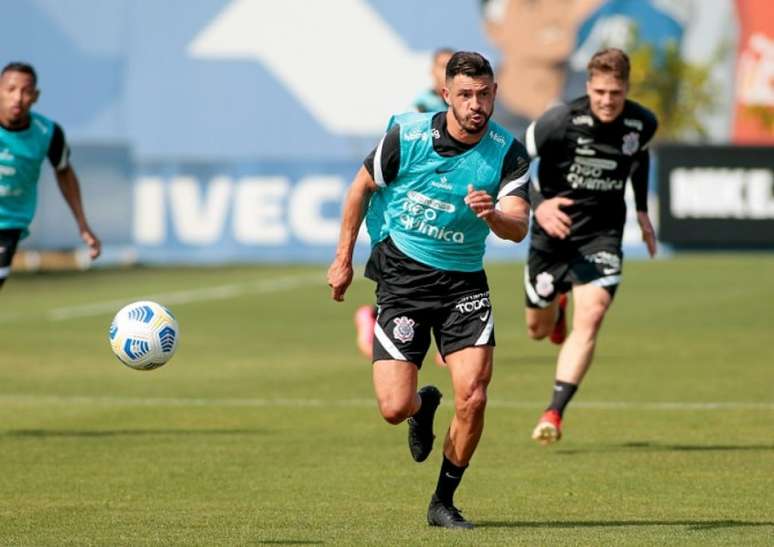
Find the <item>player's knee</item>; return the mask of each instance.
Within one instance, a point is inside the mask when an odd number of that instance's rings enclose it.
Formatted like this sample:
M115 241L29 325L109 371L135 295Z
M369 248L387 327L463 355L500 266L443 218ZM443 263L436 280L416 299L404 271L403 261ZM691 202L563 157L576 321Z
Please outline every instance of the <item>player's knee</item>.
M536 318L527 318L527 330L528 336L532 339L537 340L541 340L549 334L552 326Z
M592 336L596 334L600 328L606 313L608 307L603 304L594 304L576 312L576 317L574 323L574 328L580 331L586 331Z
M379 410L385 421L393 425L399 424L410 417L412 409L412 402L410 399L405 401L396 399L379 400Z

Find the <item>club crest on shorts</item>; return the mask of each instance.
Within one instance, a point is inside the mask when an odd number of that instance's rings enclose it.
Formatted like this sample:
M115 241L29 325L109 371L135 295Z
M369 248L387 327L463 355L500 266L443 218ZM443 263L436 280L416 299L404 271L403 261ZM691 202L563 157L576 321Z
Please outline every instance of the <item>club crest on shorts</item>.
M409 342L414 339L414 329L415 321L402 315L401 317L394 319L395 326L393 330L393 337L397 340L404 343Z
M631 156L638 150L639 146L639 133L635 132L631 132L623 136L623 141L622 150L623 154Z
M536 276L535 288L538 295L542 297L546 297L550 295L554 290L554 276L550 273L546 272L542 272Z

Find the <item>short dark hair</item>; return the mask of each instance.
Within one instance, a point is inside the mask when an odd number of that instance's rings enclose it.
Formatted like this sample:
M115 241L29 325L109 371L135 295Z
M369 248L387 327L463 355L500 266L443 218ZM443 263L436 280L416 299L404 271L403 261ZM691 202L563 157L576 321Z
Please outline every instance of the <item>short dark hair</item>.
M34 67L30 64L22 62L10 62L4 67L0 73L0 76L4 75L7 72L19 72L27 74L32 77L33 83L35 85L37 85L37 75Z
M630 73L630 62L629 58L625 52L616 48L606 48L596 52L592 57L587 66L588 78L590 80L595 72L610 74L622 82L628 82Z
M494 73L488 60L480 54L475 52L462 51L458 51L453 54L446 67L446 80L451 79L460 74L470 77L474 77L487 76L494 77Z

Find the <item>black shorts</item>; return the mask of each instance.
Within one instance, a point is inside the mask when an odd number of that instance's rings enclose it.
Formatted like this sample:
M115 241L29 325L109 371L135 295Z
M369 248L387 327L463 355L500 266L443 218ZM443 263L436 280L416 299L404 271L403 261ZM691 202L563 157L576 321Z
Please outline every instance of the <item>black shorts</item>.
M444 356L467 347L495 345L494 324L487 280L484 272L454 272L438 270L418 262L402 253L388 238L374 249L367 270L368 277L377 281L377 298L378 310L373 347L373 360L395 360L412 362L420 368L430 346L432 332L440 353Z
M11 265L22 231L21 229L0 229L0 284L6 279L10 273Z
M571 250L551 251L530 247L528 259L524 274L526 305L531 308L547 308L558 294L567 292L575 285L589 284L604 287L613 297L622 278L623 253L617 241L604 244L591 246L592 250L579 249Z

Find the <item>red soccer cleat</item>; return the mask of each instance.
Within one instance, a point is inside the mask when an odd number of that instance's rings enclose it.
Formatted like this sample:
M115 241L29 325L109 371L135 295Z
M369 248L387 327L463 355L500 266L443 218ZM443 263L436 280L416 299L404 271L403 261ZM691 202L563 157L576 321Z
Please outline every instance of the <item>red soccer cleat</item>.
M374 330L376 319L376 307L369 305L362 305L355 311L354 319L357 335L357 346L361 353L369 359L372 358Z
M566 309L568 301L567 293L562 293L559 298L559 312L557 320L549 337L551 342L560 346L565 341L567 334Z
M542 445L547 445L555 443L561 439L561 418L558 411L550 409L544 412L532 434L532 438Z

